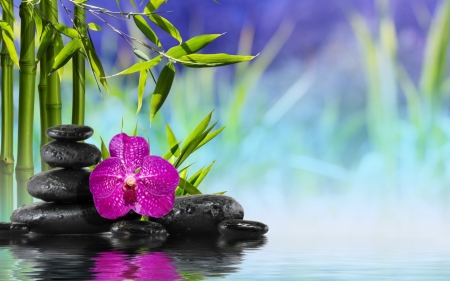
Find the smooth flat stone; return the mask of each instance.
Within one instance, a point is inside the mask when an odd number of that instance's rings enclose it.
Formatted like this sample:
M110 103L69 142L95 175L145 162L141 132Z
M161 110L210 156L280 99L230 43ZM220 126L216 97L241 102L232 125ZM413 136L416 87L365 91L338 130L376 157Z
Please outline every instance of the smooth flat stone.
M101 158L101 151L95 146L91 144L83 143L71 142L53 141L48 143L41 148L41 157L43 161L52 167L58 167L75 169L79 169L97 164L98 164Z
M257 237L262 235L268 232L268 226L260 222L234 219L226 220L220 222L217 227L218 231L223 235L237 237Z
M28 234L30 231L30 229L28 225L27 224L19 223L0 223L0 237L4 236L19 235Z
M166 229L169 234L195 234L208 235L212 234L218 235L217 224L222 221L229 219L242 219L244 215L244 211L241 205L236 200L231 197L223 195L211 195L203 194L201 195L197 195L181 196L177 197L173 208L167 215L160 218L151 218L151 220L162 224Z
M58 169L39 173L31 177L27 183L27 189L29 194L34 197L49 202L63 202L67 203L82 202L89 202L94 200L89 188L89 181L90 171L83 169L79 170L63 169Z
M110 230L113 234L123 236L167 236L167 232L165 228L160 224L155 222L147 221L121 221L113 224Z
M13 212L11 216L11 221L14 222L28 224L31 232L46 234L87 234L107 232L113 223L121 220L134 219L141 217L134 214L130 214L116 220L105 219L99 215L93 203L73 204L69 204L42 202L21 206Z
M80 141L85 140L92 136L94 131L91 127L82 125L75 125L69 124L67 125L59 125L51 127L47 129L46 134L49 138L56 140L65 141Z

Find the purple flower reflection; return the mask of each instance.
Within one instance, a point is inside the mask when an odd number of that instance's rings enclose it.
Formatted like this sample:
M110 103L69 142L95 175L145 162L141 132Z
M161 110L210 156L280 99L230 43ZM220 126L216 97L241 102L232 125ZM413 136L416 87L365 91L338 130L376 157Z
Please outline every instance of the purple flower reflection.
M91 173L89 182L90 190L93 195L96 208L98 212L103 218L114 219L126 215L132 209L137 213L145 216L156 217L160 217L165 215L173 208L175 197L174 192L179 182L179 176L177 171L174 166L164 159L157 156L151 156L149 146L146 140L141 137L130 137L123 133L113 137L109 145L111 157L100 163Z
M178 273L170 258L168 258L163 252L151 252L132 256L116 252L105 252L103 253L99 253L98 257L91 259L95 261L95 266L91 271L95 277L95 281L133 280L155 280L168 281L181 280L183 279Z

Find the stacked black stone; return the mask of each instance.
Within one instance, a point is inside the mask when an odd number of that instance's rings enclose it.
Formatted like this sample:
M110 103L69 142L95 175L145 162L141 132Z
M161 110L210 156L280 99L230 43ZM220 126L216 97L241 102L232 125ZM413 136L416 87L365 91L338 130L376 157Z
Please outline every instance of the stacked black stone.
M63 168L39 173L30 178L27 184L27 190L31 196L46 201L23 206L14 211L11 217L11 222L27 224L32 232L51 234L83 234L104 232L108 231L113 221L101 217L96 210L89 187L89 181L90 171L85 168L99 163L101 156L101 151L93 145L80 142L85 140L93 135L93 129L87 126L75 125L60 125L49 128L46 132L47 136L55 140L48 143L41 148L41 159L51 167Z

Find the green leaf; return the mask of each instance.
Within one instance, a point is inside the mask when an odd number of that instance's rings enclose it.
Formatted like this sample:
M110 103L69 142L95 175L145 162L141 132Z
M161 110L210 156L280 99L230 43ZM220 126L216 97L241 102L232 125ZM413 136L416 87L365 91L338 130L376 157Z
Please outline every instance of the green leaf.
M140 15L134 15L133 18L136 25L147 38L153 43L160 48L162 48L162 46L156 34L153 30L148 24L144 18Z
M169 93L175 76L175 69L172 63L169 62L163 69L159 77L154 91L152 95L151 101L150 112L150 123L152 120L163 104Z
M54 64L51 69L50 72L51 73L57 70L66 64L73 56L82 46L82 42L81 39L74 39L68 43L57 55L54 61Z
M210 122L213 112L212 110L197 126L190 134L186 140L183 146L183 150L184 149L188 146L189 146L192 141L201 134L203 133L208 126Z
M85 44L86 54L90 63L91 68L92 70L100 81L100 82L104 87L107 91L109 91L107 83L105 77L105 73L102 65L97 55L94 47L90 40L84 40Z
M166 131L168 144L171 148L178 144L180 144L179 143L176 138L172 130L168 124L166 122ZM180 155L180 151L178 147L172 154L177 157L181 156Z
M215 67L227 65L252 60L256 56L248 56L232 55L226 54L220 53L222 54L195 54L187 55L179 57L177 61L186 66L191 67Z
M101 140L101 150L102 160L104 160L108 158L110 158L110 154L102 138L100 136Z
M101 31L102 29L100 26L94 23L90 23L86 25L89 27L88 28L94 31Z
M220 191L222 192L216 192L212 194L222 195L226 193L228 191Z
M149 19L152 21L159 27L174 38L181 43L182 39L180 34L178 30L166 19L156 14L148 14Z
M202 35L194 37L182 44L171 48L166 52L167 55L173 58L179 58L183 56L195 53L207 46L210 43L219 37L224 34L204 34L206 35Z
M182 196L184 192L184 189L183 189L179 187L177 187L175 191L175 196Z
M156 57L151 60L143 62L139 62L135 64L129 68L123 71L113 75L106 77L107 78L113 77L116 76L129 74L134 73L140 71L149 69L155 66L161 61L162 57L158 56L159 57Z
M194 184L195 182L199 177L203 171L204 169L204 167L203 167L199 170L193 175L188 179L188 182L194 185L195 186Z
M135 126L134 133L133 131L133 136L136 136L137 135L138 125L138 121Z
M0 21L0 23L1 33L4 44L6 44L7 49L11 59L18 68L20 68L19 63L19 59L14 43L14 34L12 29L10 25L4 21Z
M41 38L43 30L43 25L42 18L41 18L39 13L34 10L33 11L33 17L35 22L37 34L38 39L39 38Z
M171 147L170 147L169 151L168 151L161 157L167 160L171 158L178 149L179 151L179 146L180 142L179 142L176 144Z
M180 177L180 180L179 187L183 189L190 194L202 194L196 187L184 179Z
M193 184L197 188L204 179L211 169L215 162L214 160L206 169L203 169L199 176Z
M215 124L214 124L204 132L195 138L188 146L183 148L180 156L173 165L177 168L190 156L190 154L194 152L197 147L205 138L211 129L213 128Z
M90 0L73 0L74 3L81 4L88 2Z
M72 28L60 23L54 23L53 25L54 27L58 32L63 34L73 39L78 38L79 38L79 34L76 29Z
M63 39L62 38L61 34L57 33L54 38L54 48L55 54L59 54L62 50L64 47ZM58 70L58 76L61 82L63 76L64 68L65 67L60 67Z
M9 1L5 0L0 0L0 4L4 12L5 11L15 22L15 18L13 9L13 5L11 5Z
M204 145L210 141L223 131L226 128L224 127L221 128L208 134L202 142L197 146L196 150L197 150Z
M40 61L45 52L46 51L48 46L53 39L53 33L54 35L53 28L52 29L51 25L46 25L43 30L39 46L38 51L36 57L36 62Z
M147 76L147 72L145 69L140 71L139 81L138 88L138 104L136 114L138 114L142 106L142 102L144 94L146 84Z
M151 0L146 6L144 9L144 13L147 14L149 14L153 12L159 8L162 4L166 2L166 0Z
M137 9L136 5L134 0L130 0L130 2L135 9Z

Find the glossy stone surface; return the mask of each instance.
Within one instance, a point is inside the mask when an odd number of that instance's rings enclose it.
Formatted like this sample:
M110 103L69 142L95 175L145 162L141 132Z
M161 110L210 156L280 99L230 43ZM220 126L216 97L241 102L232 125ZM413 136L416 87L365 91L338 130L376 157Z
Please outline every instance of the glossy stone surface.
M19 235L28 234L30 231L29 227L27 224L19 223L0 223L0 237L4 236Z
M93 201L93 197L89 189L89 181L90 171L83 169L79 170L63 169L58 169L39 173L30 178L27 184L27 189L29 194L34 197L49 202L88 202Z
M110 230L114 235L123 236L167 236L167 232L165 228L160 224L155 222L147 221L121 221L113 224Z
M237 237L257 237L262 235L268 232L268 226L260 222L234 219L226 220L220 222L217 227L219 232L223 235Z
M74 125L68 124L70 125L59 125L51 127L47 129L46 134L49 138L56 140L65 141L80 141L85 140L92 136L94 131L91 127L82 125Z
M241 205L236 200L231 197L223 195L211 195L204 194L200 195L194 195L177 197L173 209L166 216L159 218L151 218L151 220L162 224L166 229L169 234L183 234L218 235L217 224L222 221L229 219L242 219L244 215L244 211Z
M98 164L101 159L101 151L95 146L90 144L73 142L52 141L48 143L41 148L41 157L43 161L52 167L58 167L75 169L79 169L97 164Z
M73 204L52 203L44 202L39 202L20 207L13 212L11 216L11 221L14 222L28 224L31 232L46 234L87 234L107 232L113 223L121 220L130 219L135 219L139 217L135 214L130 214L117 220L111 220L103 218L99 215L93 203Z

